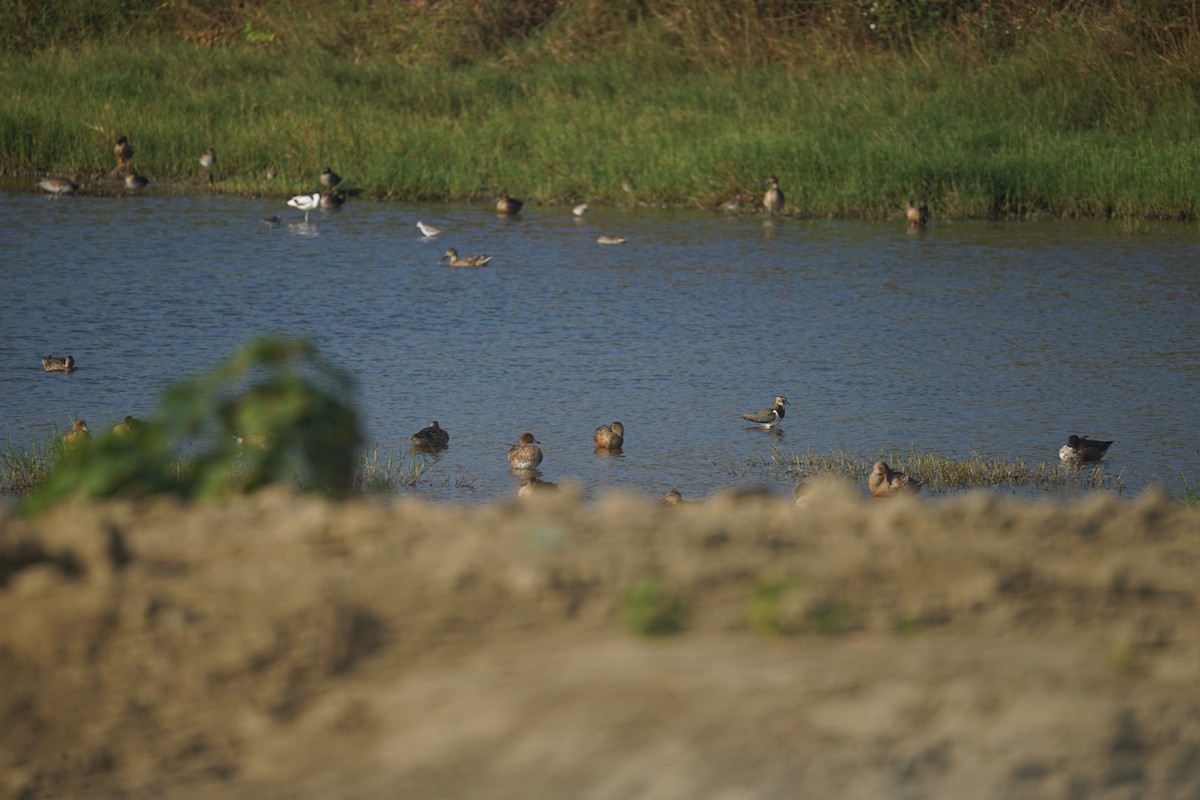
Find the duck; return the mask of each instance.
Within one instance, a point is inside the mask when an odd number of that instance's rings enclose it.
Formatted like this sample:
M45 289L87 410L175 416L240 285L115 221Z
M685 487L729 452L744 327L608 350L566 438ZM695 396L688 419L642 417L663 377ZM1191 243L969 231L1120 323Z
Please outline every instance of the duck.
M267 168L266 175L267 180L273 180L277 178L278 174L278 170L276 166L273 165Z
M808 500L808 491L810 487L803 476L793 490L794 506L797 508L806 508Z
M74 445L82 443L90 438L90 433L87 424L83 419L76 419L71 428L62 435L62 441L68 445Z
M441 428L437 420L432 420L429 426L410 436L412 442L414 446L430 449L438 449L447 447L449 442L449 435L447 431Z
M212 170L216 162L216 158L215 149L210 147L199 157L199 162L202 167L207 173L208 182L212 183L213 179Z
M547 491L553 491L559 489L556 483L541 480L536 476L529 476L524 481L518 490L518 499L525 499L535 494L540 494Z
M576 218L580 218L584 216L588 209L588 204L584 203L573 206L572 213Z
M332 191L328 191L320 194L319 207L324 209L339 208L345 203L345 196L338 192Z
M758 412L742 414L741 418L760 425L765 429L769 429L774 427L780 423L785 417L785 410L784 406L788 404L787 398L780 396L776 396L774 406Z
M449 248L438 261L449 259L448 264L449 267L481 267L485 266L492 260L492 256L482 255L470 256L459 258L457 251L453 248Z
M1091 463L1100 461L1114 441L1095 440L1075 435L1070 435L1066 444L1060 448L1059 453L1060 460L1069 463Z
M69 355L64 358L49 355L41 358L41 363L44 371L49 372L53 371L72 372L75 368L75 362L73 356Z
M778 179L775 175L771 175L766 178L765 182L769 187L764 195L763 202L764 207L769 214L776 214L780 212L784 206L785 200L783 192L779 188L779 183Z
M134 151L126 136L120 134L115 141L113 150L118 162L117 166L118 170L128 167L134 154Z
M928 221L929 211L927 205L916 206L911 198L907 204L906 213L906 217L910 228L915 228L924 227Z
M530 431L521 435L517 444L511 446L508 456L509 463L514 470L527 470L536 468L543 460L543 454L538 442Z
M425 238L431 238L435 237L441 233L441 230L433 226L426 224L421 221L417 221L416 226Z
M319 208L321 200L321 193L313 193L310 195L298 195L291 198L286 203L292 207L305 212L305 224L309 219L309 215L311 211Z
M331 189L338 185L342 180L340 176L335 173L327 165L320 176L320 183L327 188Z
M125 439L136 436L141 437L151 435L163 435L164 431L162 425L145 421L127 414L124 420L113 427L113 434L120 438Z
M139 174L134 170L131 169L130 173L125 178L125 188L129 190L140 190L146 187L150 181L145 177Z
M38 182L37 187L55 196L59 196L75 193L78 189L78 184L79 176L75 174L72 178L50 177L45 178Z
M508 214L513 215L519 213L523 205L523 201L512 198L505 194L498 201L496 207L497 212L501 214Z
M920 491L926 481L910 477L904 473L891 470L888 464L882 460L875 463L868 479L868 486L872 495L877 498L883 498L905 493L914 494Z
M669 506L677 506L686 502L683 498L681 493L677 490L670 490L661 497L658 502L660 505Z
M600 450L620 450L623 446L623 438L624 430L623 425L620 421L615 421L609 425L602 425L596 428L594 434L594 443L596 448Z
M603 235L597 238L597 244L608 245L617 245L626 243L627 239L623 237L612 236L608 235Z

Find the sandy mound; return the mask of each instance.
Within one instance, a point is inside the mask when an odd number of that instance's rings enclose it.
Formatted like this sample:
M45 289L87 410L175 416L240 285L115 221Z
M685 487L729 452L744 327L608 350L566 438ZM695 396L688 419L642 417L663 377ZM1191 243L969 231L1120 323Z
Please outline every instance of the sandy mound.
M816 487L803 510L778 500L725 498L672 508L622 496L583 506L568 491L525 504L472 508L364 501L337 504L274 490L223 505L183 508L171 502L66 506L34 521L0 516L0 795L18 798L777 798L1200 798L1200 514L1153 494L1131 502L1097 498L1066 506L971 495L953 500L866 502L835 487ZM657 612L682 632L650 639L629 632Z

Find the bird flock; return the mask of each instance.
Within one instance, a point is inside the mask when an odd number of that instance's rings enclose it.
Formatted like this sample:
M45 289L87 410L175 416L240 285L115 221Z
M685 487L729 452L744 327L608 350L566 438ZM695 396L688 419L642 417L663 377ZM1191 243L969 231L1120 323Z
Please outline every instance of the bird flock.
M341 207L346 197L338 188L342 178L327 165L317 178L324 190L292 196L286 204L304 213L304 225L308 225L312 211ZM873 498L918 493L927 482L893 469L883 460L875 463L866 483ZM1058 452L1060 460L1072 466L1102 461L1113 441L1097 440L1072 434ZM138 192L151 182L132 167L134 150L127 136L118 135L112 148L118 163L113 175L123 178L125 189ZM525 432L507 453L511 469L518 473L535 471L545 456L532 433ZM776 395L773 405L760 411L742 414L741 418L769 431L784 421L788 399ZM409 437L414 448L435 451L449 447L449 433L433 420L430 425ZM619 421L596 428L593 438L596 453L621 451L624 443L624 427ZM786 199L777 176L770 175L764 181L766 190L761 199L762 209L770 216L782 214ZM69 177L45 177L36 186L56 198L79 191L80 175ZM477 268L489 265L493 257L485 254L462 256L450 246L439 260L454 268ZM929 219L929 208L909 198L904 214L910 230L924 229ZM526 475L518 493L521 498L555 488L556 484L542 480L535 474ZM42 369L47 372L74 372L74 357L42 356ZM502 217L520 214L524 202L505 193L496 201L496 213ZM90 435L86 422L79 418L61 438L68 444L78 444ZM213 182L217 158L215 149L210 147L197 159L209 184ZM418 219L416 226L426 242L443 234L442 230ZM114 431L128 435L130 429L147 424L128 416ZM659 501L668 506L685 502L678 490L671 490ZM625 237L600 235L597 244L614 245L627 243ZM572 216L580 223L589 210L587 202L572 207ZM803 482L796 487L797 505L803 505ZM272 181L277 177L279 169L271 165L265 176ZM731 200L720 207L731 211L741 204ZM625 180L625 192L633 192L632 183ZM273 224L279 219L272 217L265 220Z

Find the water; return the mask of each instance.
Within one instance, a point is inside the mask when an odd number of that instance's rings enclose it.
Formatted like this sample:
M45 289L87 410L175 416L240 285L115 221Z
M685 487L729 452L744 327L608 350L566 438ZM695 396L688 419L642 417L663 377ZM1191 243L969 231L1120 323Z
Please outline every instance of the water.
M127 415L151 416L161 390L178 377L206 369L254 335L271 332L305 335L355 377L367 440L396 455L407 450L407 436L436 419L451 433L451 448L436 460L433 481L409 490L437 500L474 502L512 496L518 480L507 472L506 452L522 431L533 431L546 451L543 479L580 482L591 497L619 487L657 496L675 487L691 498L773 476L762 465L775 452L844 450L867 459L913 447L947 456L1052 461L1069 433L1115 440L1107 470L1125 469L1127 491L1155 484L1171 490L1200 476L1200 290L1193 228L1167 224L1147 234L1129 234L1106 222L942 223L912 235L900 224L782 220L694 212L592 208L581 224L564 208L529 207L517 218L502 218L479 206L350 203L339 211L314 214L310 226L281 200L198 196L40 197L25 191L1 193L0 443L29 444L81 417L101 431ZM769 406L777 393L790 398L789 415L777 433L751 428L737 415ZM626 426L626 448L620 456L597 456L590 447L593 428L618 419ZM495 258L485 270L447 270L437 259L451 245L463 255L487 252ZM80 368L71 375L42 373L38 357L70 353ZM420 238L418 218L445 231L432 242ZM625 245L597 245L601 233L628 237Z

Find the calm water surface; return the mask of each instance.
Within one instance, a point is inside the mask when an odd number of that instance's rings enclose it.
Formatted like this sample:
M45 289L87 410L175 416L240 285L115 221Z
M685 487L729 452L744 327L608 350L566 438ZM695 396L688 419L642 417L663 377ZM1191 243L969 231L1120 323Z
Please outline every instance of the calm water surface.
M431 483L409 490L437 500L474 502L512 496L518 481L507 471L506 450L522 431L533 431L544 448L543 479L580 482L592 497L618 487L657 495L673 487L694 498L760 479L791 489L762 466L774 453L846 451L864 458L915 448L944 455L1051 461L1070 432L1115 440L1107 470L1125 469L1127 490L1200 481L1200 283L1195 228L1176 224L1133 235L1110 223L942 223L914 236L898 224L780 220L677 211L592 209L581 224L564 208L529 208L517 218L499 218L483 207L352 202L339 211L314 214L310 226L282 201L197 196L43 197L27 192L0 193L0 326L0 443L27 444L83 416L96 432L128 415L151 416L161 390L177 378L207 368L258 333L303 334L355 377L368 440L397 455L407 450L407 436L436 418L451 434L451 448L437 459ZM789 415L778 434L749 427L737 414L767 407L778 392L790 398ZM592 453L592 430L615 419L625 423L627 446L620 457ZM486 270L451 270L437 259L449 247L496 257ZM42 373L38 357L70 353L80 366L72 375ZM426 242L414 226L418 218L444 230ZM626 245L599 246L600 233L628 237Z

